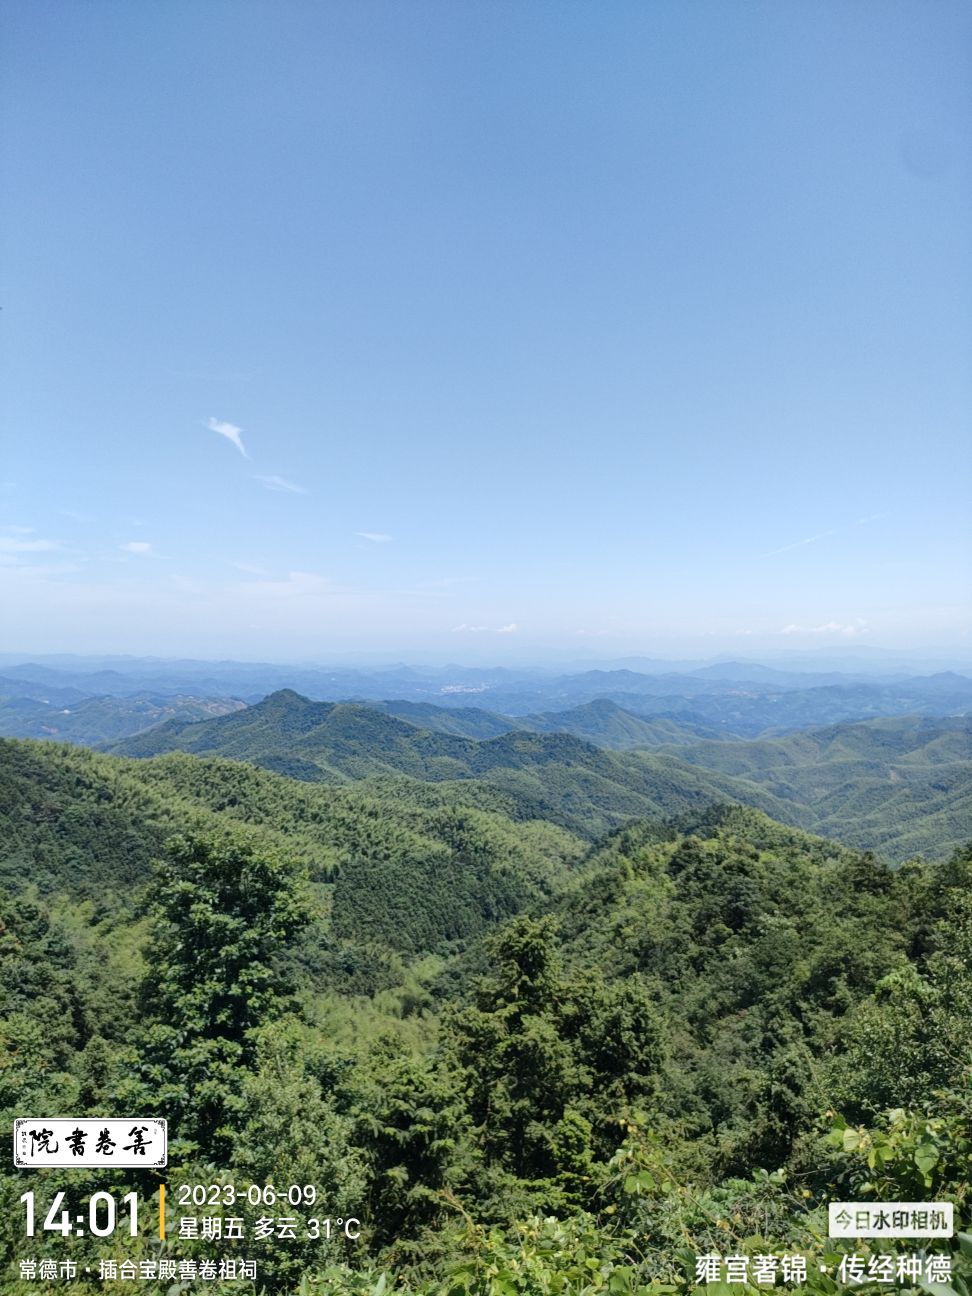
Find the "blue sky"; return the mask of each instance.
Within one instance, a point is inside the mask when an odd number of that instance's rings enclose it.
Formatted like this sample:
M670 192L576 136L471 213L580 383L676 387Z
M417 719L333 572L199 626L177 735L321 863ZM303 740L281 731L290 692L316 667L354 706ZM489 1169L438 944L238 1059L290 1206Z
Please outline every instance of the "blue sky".
M357 649L497 661L564 650L577 654L970 643L970 438L972 330L972 13L966 4L727 0L315 3L7 0L2 60L3 448L0 470L0 649L321 658Z

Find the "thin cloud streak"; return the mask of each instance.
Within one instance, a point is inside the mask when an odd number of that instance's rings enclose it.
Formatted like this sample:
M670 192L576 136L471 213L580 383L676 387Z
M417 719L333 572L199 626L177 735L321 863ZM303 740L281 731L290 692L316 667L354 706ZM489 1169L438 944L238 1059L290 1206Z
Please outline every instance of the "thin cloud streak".
M275 492L298 494L307 494L308 492L306 488L278 475L257 475L253 478L266 489Z
M476 633L503 634L503 635L516 633L518 629L517 623L510 623L502 626L496 627L481 625L472 625L465 623L452 627L452 633Z
M778 633L782 635L792 635L796 634L807 635L838 634L847 637L855 637L862 634L867 633L867 625L863 618L857 618L851 623L843 624L835 621L831 621L812 627L805 627L795 624L789 624L781 629Z
M244 458L250 458L241 440L242 429L234 424L211 417L205 425L212 431L224 437L234 445Z
M846 524L804 538L758 555L764 558L784 553L796 548L810 545L830 536L851 530L884 517L886 513L875 513Z
M60 548L59 542L42 539L30 539L14 536L0 537L0 553L26 553L49 552Z

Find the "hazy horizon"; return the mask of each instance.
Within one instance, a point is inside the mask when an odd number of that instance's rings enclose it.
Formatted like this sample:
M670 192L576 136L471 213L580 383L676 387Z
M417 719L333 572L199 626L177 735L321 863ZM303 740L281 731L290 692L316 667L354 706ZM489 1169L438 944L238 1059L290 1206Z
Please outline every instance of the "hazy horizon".
M563 651L500 658L461 653L449 659L414 650L340 653L278 658L210 655L58 651L0 650L0 671L34 663L53 668L97 670L149 664L161 667L180 665L218 665L306 670L355 670L379 672L399 668L436 673L450 670L532 672L556 674L595 670L628 670L648 674L689 671L721 663L742 663L796 673L823 672L869 675L972 670L972 647L934 645L912 650L887 648L859 643L842 647L754 651L709 650L690 655L657 653L604 654Z

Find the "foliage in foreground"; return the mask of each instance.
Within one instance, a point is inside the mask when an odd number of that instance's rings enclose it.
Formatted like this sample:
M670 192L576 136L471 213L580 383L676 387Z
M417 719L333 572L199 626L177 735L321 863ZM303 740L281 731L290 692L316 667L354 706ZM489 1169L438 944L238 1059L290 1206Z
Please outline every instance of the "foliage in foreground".
M53 880L78 851L89 881L102 862L83 851L100 813L119 862L126 840L145 850L143 809L154 827L183 826L143 885L80 903L63 888L13 889L0 902L0 1121L25 1112L118 1115L165 1106L177 1126L170 1182L316 1183L329 1213L361 1216L362 1238L284 1242L261 1250L261 1285L269 1293L422 1293L441 1296L688 1291L697 1254L807 1255L809 1290L834 1292L841 1249L825 1239L828 1199L949 1199L968 1225L972 1113L972 850L935 869L916 862L898 870L739 809L708 812L680 825L630 825L578 860L555 862L559 834L511 841L516 828L483 811L389 800L389 823L345 790L311 789L227 763L198 762L202 786L190 794L194 758L178 756L141 784L120 768L98 810L101 766L79 757L53 775L57 810L35 832L19 820L16 850L38 849ZM334 896L320 875L358 842L392 913L407 851L423 852L427 871L507 878L511 912L481 892L480 923L462 944L416 925L387 965L400 979L356 995L327 986L315 942L331 938ZM21 1231L23 1176L0 1173L0 1264L28 1254ZM157 1182L120 1173L109 1183L71 1171L47 1173L46 1190L156 1193ZM123 1240L53 1239L65 1254L115 1255ZM953 1292L969 1296L968 1242L956 1249ZM200 808L242 794L229 829ZM202 1239L167 1243L181 1257L207 1254ZM440 921L449 924L449 885L434 893ZM306 826L289 838L279 826L283 813ZM77 1296L116 1288L79 1279ZM135 1240L127 1255L154 1254L148 1238ZM23 1296L37 1285L9 1282L3 1290ZM213 1292L245 1290L240 1284L205 1284ZM418 912L418 898L406 895L401 913ZM455 891L458 912L472 893Z

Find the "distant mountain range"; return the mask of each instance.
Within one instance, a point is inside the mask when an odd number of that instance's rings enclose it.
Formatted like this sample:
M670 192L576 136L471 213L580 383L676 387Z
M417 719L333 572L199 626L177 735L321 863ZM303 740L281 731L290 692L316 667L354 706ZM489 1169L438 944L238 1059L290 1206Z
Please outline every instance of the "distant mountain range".
M174 718L189 721L220 716L244 707L244 703L232 699L185 696L134 695L126 697L88 696L73 688L51 689L21 681L0 679L0 737L45 738L88 746L100 746Z
M781 821L880 852L896 861L918 852L939 858L972 835L972 719L907 717L836 726L752 742L697 739L668 722L652 736L675 735L673 743L647 751L605 751L607 737L617 746L630 736L639 719L608 703L565 713L559 721L600 732L601 747L567 730L489 732L509 720L484 713L421 708L405 720L401 704L318 703L286 690L224 717L194 722L175 719L114 745L118 754L142 758L173 751L234 757L298 779L333 783L400 776L438 784L464 784L467 800L473 784L484 806L499 807L517 819L547 819L589 839L632 818L677 815L705 804L730 801L752 805ZM428 723L457 717L468 733L433 731ZM467 735L480 724L480 737Z
M636 714L607 699L601 698L565 711L529 714L522 716L505 716L476 708L447 708L428 703L388 702L371 703L378 709L432 731L482 739L517 730L540 733L569 733L606 749L621 750L649 749L660 745L692 741L703 737L722 738L726 734L716 727L689 721L682 723L663 717L650 718Z
M334 783L402 776L423 782L464 784L461 795L466 801L472 792L484 806L498 807L516 819L546 819L590 840L632 819L682 814L717 801L738 800L733 779L709 775L670 756L606 752L566 732L537 734L515 729L483 740L432 731L363 703L319 703L285 689L242 711L216 719L191 723L173 720L114 745L115 754L143 758L174 751L236 758L297 779ZM769 812L776 809L774 800L754 790L749 802Z
M0 674L0 736L43 738L108 749L137 758L177 750L231 757L306 781L331 783L400 778L462 788L461 797L519 819L548 819L589 840L632 819L678 814L719 801L748 803L784 822L900 859L919 852L937 858L972 835L969 734L972 712L972 678L953 672L879 679L825 671L786 672L764 663L724 661L650 673L621 666L562 675L535 670L395 667L374 671L236 663L121 661L82 671L79 663L14 663ZM307 693L290 687L254 694L253 688L269 678L307 679Z
M480 738L520 729L541 732L574 732L610 749L632 749L700 737L756 737L819 725L906 714L954 716L972 714L972 677L949 671L881 679L831 672L788 672L753 662L721 662L683 671L589 670L564 676L537 670L396 667L374 672L240 663L141 662L95 671L28 663L7 666L0 678L0 733L12 736L54 736L97 747L173 715L219 714L218 702L251 703L286 687L314 700L379 702L385 710L440 732ZM78 714L81 704L94 699L100 703Z

